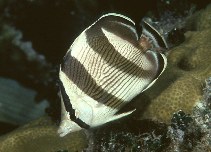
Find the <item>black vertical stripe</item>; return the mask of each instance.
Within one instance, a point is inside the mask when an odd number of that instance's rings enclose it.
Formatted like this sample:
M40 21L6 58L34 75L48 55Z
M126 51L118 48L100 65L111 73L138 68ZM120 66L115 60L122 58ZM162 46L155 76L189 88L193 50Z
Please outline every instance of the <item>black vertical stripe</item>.
M161 73L165 66L165 63L162 55L161 54L156 52L157 60L159 64L158 65L158 70L154 78L154 79L158 77Z
M133 22L130 21L125 18L119 16L109 15L110 16L106 16L97 21L92 27L94 27L96 29L104 28L112 33L113 33L119 37L130 42L134 45L137 46L138 35L136 31L136 28Z
M121 101L117 101L110 99L109 98L109 102L106 104L109 106L114 107L114 105L118 103L119 104L123 102ZM128 83L129 81L132 77L130 79L128 77L124 78L123 80L121 80L123 84L123 81L124 83L123 87L126 85L128 86L132 84ZM129 68L131 72L135 73L133 72L139 72L139 70L137 69ZM115 89L115 90L118 89L117 92L121 90L122 88L121 88L117 86ZM126 81L125 83L124 81L125 81Z
M145 70L140 66L129 60L118 52L118 50L116 50L112 44L111 45L108 39L104 34L102 30L98 31L97 31L101 36L94 38L91 36L93 35L89 33L89 30L86 32L87 42L89 46L89 47L99 54L105 62L112 66L116 69L120 70L124 72L138 77L144 78L148 78L149 76L150 70ZM119 61L126 61L129 66L137 69L141 69L145 72L137 73L136 74L136 75L133 74L135 73L128 73L128 69L126 68L124 68L120 69L117 63L115 63ZM136 57L136 58L141 60L142 59L141 56L144 56L144 52L141 51L144 51L140 48L138 48L136 47L137 51L140 50L139 54ZM107 48L109 48L109 50L105 50L99 49L100 48L98 47L102 45L107 45ZM92 43L93 39L99 39L98 40L98 45ZM116 58L116 62L112 62L111 58L112 59L115 56ZM106 57L105 52L109 53L108 54ZM136 53L133 51L131 51L131 53Z
M97 91L101 92L102 95L106 97L113 98L116 100L122 100L118 98L109 93L100 86L97 85L95 81L92 77L87 71L83 65L76 59L69 54L71 53L67 54L66 55L66 62L61 64L61 69L72 82L81 90L90 97L99 102L103 103L105 102L102 98L95 96L95 92L93 92L93 89L90 93L90 88L85 85L86 84L85 79L81 79L81 77L79 74L77 78L81 81L76 81L73 79L74 73L75 72L70 69L70 64L73 62L75 62L81 71L82 76L83 75L86 75L87 79L88 81L89 79L90 87L91 85L94 89L95 87Z
M58 80L59 84L60 90L62 97L65 107L66 111L69 112L70 119L80 126L81 128L85 128L86 129L90 128L90 126L84 122L79 118L76 118L75 114L75 110L73 108L69 98L67 94L66 93L65 89L61 80L59 78L59 82Z

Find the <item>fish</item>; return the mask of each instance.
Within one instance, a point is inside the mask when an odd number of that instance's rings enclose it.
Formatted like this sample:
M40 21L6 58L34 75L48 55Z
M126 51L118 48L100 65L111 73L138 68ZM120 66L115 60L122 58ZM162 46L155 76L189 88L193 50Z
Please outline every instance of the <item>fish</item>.
M60 90L61 104L61 122L57 133L62 137L69 133L78 131L82 129L87 129L97 127L109 122L116 120L129 115L137 109L135 109L118 114L116 114L119 110L131 101L135 97L152 86L165 69L167 64L167 60L165 55L153 49L160 46L156 39L150 31L150 30L155 31L145 22L143 22L144 26L142 26L143 30L142 34L139 38L134 21L127 17L121 14L109 13L102 16L96 21L84 30L74 41L66 53L60 66L59 73L59 78L58 82Z

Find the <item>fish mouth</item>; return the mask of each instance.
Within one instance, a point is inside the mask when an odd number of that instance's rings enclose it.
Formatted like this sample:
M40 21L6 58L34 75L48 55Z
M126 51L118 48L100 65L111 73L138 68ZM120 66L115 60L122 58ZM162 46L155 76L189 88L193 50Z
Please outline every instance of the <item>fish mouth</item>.
M143 38L143 37L148 39L148 43L150 43L153 49L154 48L168 49L168 46L165 34L164 34L162 29L155 24L157 23L153 22L150 18L143 18L141 23L142 29L142 33L141 38Z

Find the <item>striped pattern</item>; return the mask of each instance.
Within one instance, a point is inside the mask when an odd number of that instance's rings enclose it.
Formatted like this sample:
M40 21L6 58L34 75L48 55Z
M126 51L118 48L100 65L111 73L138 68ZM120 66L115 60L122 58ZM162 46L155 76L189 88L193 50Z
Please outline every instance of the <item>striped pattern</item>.
M76 117L75 109L73 109L71 102L68 95L67 94L64 87L63 83L60 81L59 80L60 91L62 100L64 105L65 111L66 111L70 114L68 114L69 118L77 124L82 128L90 129L89 128L90 126L83 121L81 119Z
M72 91L76 91L79 89L93 99L98 102L113 108L119 109L141 92L148 87L148 86L154 79L160 75L165 65L162 55L149 50L145 52L138 43L138 37L136 32L134 23L129 18L113 15L107 15L102 17L80 34L78 38L74 42L65 56L62 64L61 65L61 69L69 79L72 84L69 89Z

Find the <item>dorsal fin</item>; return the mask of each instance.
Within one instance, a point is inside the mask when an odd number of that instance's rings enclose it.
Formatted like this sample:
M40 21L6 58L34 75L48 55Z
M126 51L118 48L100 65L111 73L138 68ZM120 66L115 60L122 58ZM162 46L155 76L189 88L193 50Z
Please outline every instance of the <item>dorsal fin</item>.
M98 20L85 30L87 36L89 37L93 37L97 36L97 37L101 36L105 36L102 31L103 30L105 30L115 35L136 45L138 44L137 39L138 41L138 35L136 31L135 23L129 18L123 15L113 13L109 13L109 14L104 15L100 18Z

